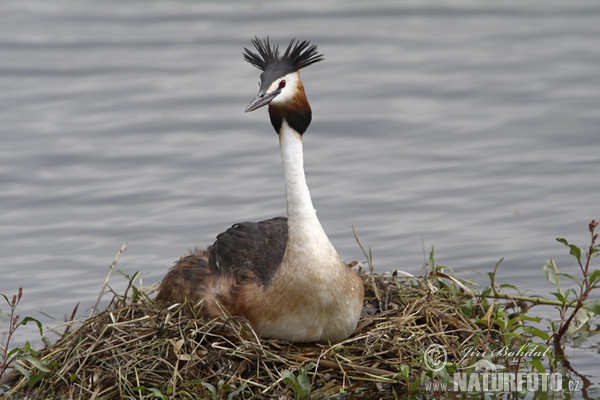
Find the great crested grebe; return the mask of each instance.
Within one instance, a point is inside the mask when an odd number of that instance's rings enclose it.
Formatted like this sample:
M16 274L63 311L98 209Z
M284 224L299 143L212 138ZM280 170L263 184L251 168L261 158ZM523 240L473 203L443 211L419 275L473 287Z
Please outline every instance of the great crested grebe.
M279 217L257 222L245 222L237 224L217 236L216 241L205 250L197 250L179 260L162 281L157 300L171 303L192 302L202 316L245 316L259 336L297 342L338 342L350 336L355 329L362 310L364 291L363 283L358 274L345 264L326 235L317 217L306 182L303 164L303 135L310 123L312 114L298 70L323 60L323 55L318 54L316 45L292 39L284 53L280 55L278 45L271 46L268 38L261 40L255 37L252 42L257 52L245 48L244 59L261 71L258 95L247 105L246 113L268 105L270 121L278 134L284 174L287 205L287 218Z

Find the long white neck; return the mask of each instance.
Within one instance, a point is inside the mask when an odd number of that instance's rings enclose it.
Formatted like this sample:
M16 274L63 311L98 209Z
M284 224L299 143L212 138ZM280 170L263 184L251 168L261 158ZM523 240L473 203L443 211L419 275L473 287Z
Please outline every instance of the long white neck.
M329 251L335 251L323 229L319 221L311 199L305 176L303 162L303 149L302 136L288 125L284 118L279 132L280 148L284 174L287 204L288 230L289 240L302 241L305 246L310 244L314 246L325 247Z

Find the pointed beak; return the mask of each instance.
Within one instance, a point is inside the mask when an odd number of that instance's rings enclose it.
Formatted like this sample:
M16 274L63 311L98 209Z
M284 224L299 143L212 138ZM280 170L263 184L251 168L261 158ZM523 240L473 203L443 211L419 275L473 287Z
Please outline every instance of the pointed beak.
M246 108L245 112L253 111L266 105L270 103L280 92L280 89L268 94L261 90L258 94L250 103Z

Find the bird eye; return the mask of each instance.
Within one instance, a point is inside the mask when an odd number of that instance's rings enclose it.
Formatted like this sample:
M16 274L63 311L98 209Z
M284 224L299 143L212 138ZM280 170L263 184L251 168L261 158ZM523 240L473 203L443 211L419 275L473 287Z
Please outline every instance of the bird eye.
M285 79L284 79L280 81L279 84L279 89L283 89L286 85L286 83Z

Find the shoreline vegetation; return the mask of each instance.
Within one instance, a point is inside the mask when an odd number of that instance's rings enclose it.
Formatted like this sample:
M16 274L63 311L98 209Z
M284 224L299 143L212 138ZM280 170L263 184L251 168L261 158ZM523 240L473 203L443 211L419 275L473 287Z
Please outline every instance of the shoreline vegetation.
M0 307L0 398L15 399L118 399L193 399L197 398L222 399L274 398L281 399L347 399L396 398L421 394L423 398L460 397L466 393L447 393L456 383L456 376L466 379L468 372L478 377L484 361L491 371L516 374L561 374L562 378L580 381L579 395L590 399L591 382L572 368L564 353L564 343L581 331L600 310L600 302L588 298L600 288L600 269L591 266L600 249L596 220L589 222L590 243L580 248L561 238L557 238L577 261L580 269L578 276L560 273L554 261L549 261L542 267L550 284L549 297L527 296L515 285L497 282L496 275L502 260L488 273L490 284L483 289L454 275L450 268L437 264L432 248L422 277L398 271L382 274L374 274L370 254L361 245L367 261L357 266L365 285L365 301L363 315L355 332L350 338L336 344L298 344L259 338L244 319L235 317L209 320L193 317L189 303L165 308L152 300L154 289L135 286L139 273L126 277L128 283L124 293L115 293L107 283L125 246L117 252L89 319L74 321L75 309L59 340L36 351L28 342L24 346L11 348L10 343L19 327L29 323L36 324L43 336L42 323L31 317L20 318L16 309L23 296L22 288L13 296L2 295L5 303ZM544 321L531 311L538 305L553 306L558 314L556 320ZM97 310L100 300L108 296L112 299L104 311ZM563 291L560 281L575 283L575 287ZM465 391L478 390L474 381ZM571 398L567 390L561 398Z

